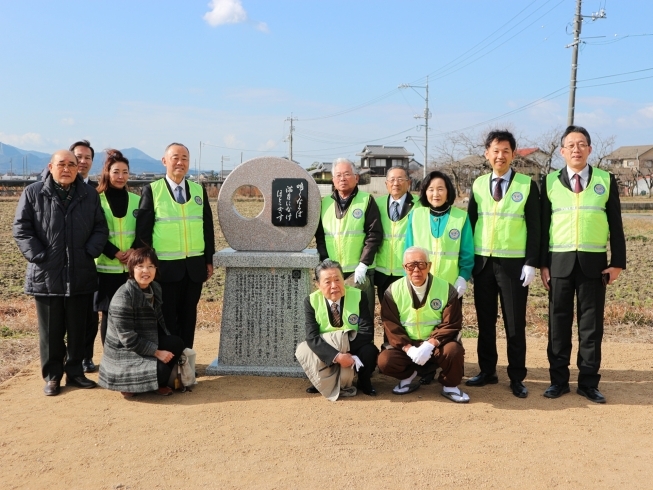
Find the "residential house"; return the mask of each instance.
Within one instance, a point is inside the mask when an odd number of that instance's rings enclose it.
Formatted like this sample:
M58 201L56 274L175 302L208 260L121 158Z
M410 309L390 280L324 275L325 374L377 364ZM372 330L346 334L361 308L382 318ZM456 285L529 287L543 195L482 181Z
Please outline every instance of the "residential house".
M414 154L407 151L404 147L377 145L366 145L362 152L356 154L361 157L361 172L368 169L372 177L379 176L385 176L389 168L393 166L401 166L407 168Z
M644 171L644 168L649 169L648 173L653 166L653 145L642 145L638 146L622 146L604 158L612 165L625 168L638 169Z

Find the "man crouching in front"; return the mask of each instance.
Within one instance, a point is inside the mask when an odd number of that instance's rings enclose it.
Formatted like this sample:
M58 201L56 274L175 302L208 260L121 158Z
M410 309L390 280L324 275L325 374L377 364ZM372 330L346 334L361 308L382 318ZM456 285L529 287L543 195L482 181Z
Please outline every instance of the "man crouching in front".
M341 396L356 396L357 390L353 383L356 370L358 374L357 389L370 396L376 396L376 391L369 380L376 366L378 350L374 343L374 328L368 305L368 299L363 291L345 285L342 268L338 262L327 259L317 266L315 273L318 289L306 298L304 304L306 320L306 341L298 345L295 355L312 384L306 391L310 393L320 393L331 401L335 401Z
M404 252L403 265L407 277L393 283L385 293L381 306L381 315L386 335L391 347L382 351L378 359L380 372L400 380L393 393L401 396L413 392L423 384L429 384L434 377L437 369L442 368L438 380L443 386L441 394L455 403L468 403L469 396L458 388L463 376L464 364L464 349L460 342L462 312L456 289L447 282L429 274L431 264L426 250L419 247L410 247ZM418 374L422 377L419 381L414 381Z

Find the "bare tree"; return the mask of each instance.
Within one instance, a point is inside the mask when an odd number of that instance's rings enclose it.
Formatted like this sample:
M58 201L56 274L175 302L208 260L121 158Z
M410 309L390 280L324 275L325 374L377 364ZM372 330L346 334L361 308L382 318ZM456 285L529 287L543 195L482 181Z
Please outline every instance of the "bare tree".
M553 167L558 167L562 159L560 154L561 140L564 129L559 127L553 127L533 139L526 139L529 145L538 148L544 157L535 161L541 165L541 174L545 176L548 175Z
M616 138L613 134L605 137L599 134L595 134L592 138L592 152L588 160L589 164L596 168L601 168L606 169L610 164L606 157L612 153L613 151Z

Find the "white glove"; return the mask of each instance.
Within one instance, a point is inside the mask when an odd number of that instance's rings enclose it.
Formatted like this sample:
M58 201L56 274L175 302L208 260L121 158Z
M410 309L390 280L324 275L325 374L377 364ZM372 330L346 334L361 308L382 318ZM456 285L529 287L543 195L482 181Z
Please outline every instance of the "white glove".
M356 372L358 372L364 365L357 355L352 355L352 359L354 360L354 366L353 366Z
M454 284L454 288L457 290L458 294L458 298L460 298L463 296L467 289L467 282L463 277L459 276L456 280Z
M411 346L406 353L411 359L416 364L421 353L420 352L418 348L414 346Z
M419 353L418 359L414 362L419 365L422 366L431 358L433 351L435 347L429 341L424 341L418 349Z
M359 263L357 267L355 268L354 275L355 283L359 284L363 284L365 282L366 278L366 274L368 267L368 266L362 263Z
M521 278L519 279L524 281L522 285L524 287L526 287L530 285L533 280L535 276L535 268L531 266L524 265L522 269Z

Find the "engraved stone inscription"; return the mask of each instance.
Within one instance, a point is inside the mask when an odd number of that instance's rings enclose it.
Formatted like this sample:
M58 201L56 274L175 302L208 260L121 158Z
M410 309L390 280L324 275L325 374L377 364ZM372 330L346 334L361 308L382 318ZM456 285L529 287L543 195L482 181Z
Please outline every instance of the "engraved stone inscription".
M272 191L273 201L272 225L284 227L301 227L306 226L308 213L308 183L306 179L296 178L277 178L272 180Z

